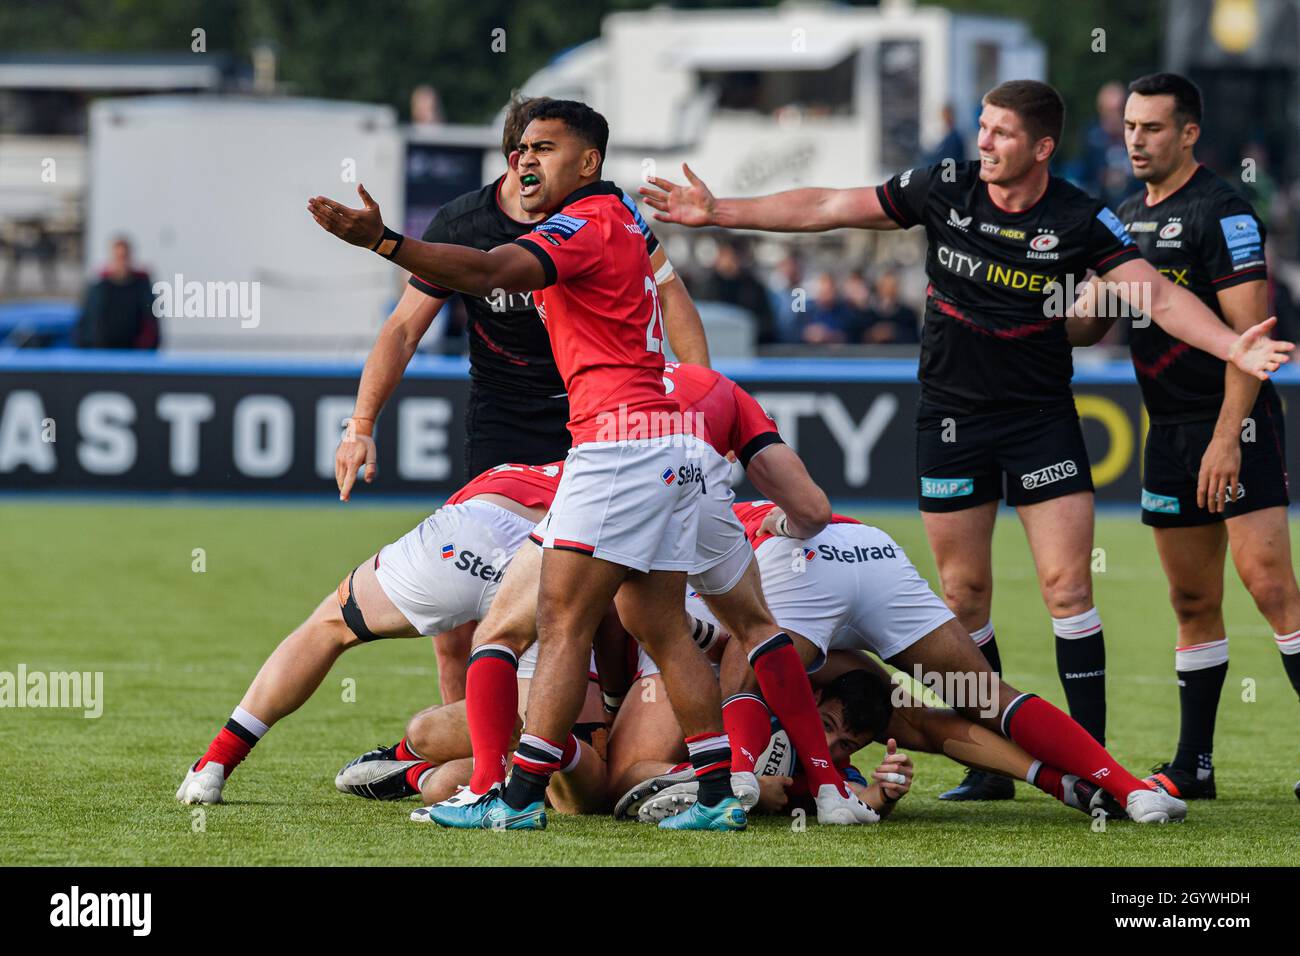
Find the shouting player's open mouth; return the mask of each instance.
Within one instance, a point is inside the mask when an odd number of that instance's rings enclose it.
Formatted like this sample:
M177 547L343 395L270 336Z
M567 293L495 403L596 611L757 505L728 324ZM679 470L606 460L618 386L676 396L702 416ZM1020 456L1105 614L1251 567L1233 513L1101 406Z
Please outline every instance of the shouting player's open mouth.
M527 197L532 195L540 190L541 184L540 178L534 173L525 173L520 178L521 189L520 192L521 197Z

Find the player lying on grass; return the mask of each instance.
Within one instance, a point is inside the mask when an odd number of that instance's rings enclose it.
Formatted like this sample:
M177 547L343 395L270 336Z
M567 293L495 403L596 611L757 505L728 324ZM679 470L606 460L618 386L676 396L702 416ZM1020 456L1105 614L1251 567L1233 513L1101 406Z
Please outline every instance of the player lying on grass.
M1071 776L1095 783L1116 799L1130 818L1142 823L1184 819L1186 804L1147 785L1126 770L1074 720L1035 694L1018 692L991 670L974 641L914 568L901 547L882 531L839 515L818 535L803 540L772 534L769 529L782 523L774 503L759 501L735 506L755 551L766 601L807 668L816 671L833 649L867 650L906 673L921 672L925 683L939 683L946 701L969 721L1009 738L1042 764L1036 784L1052 793ZM737 751L759 754L767 745L772 717L756 695L745 659L733 651L724 657L721 679L727 708L740 711L730 721ZM694 616L709 620L707 606L687 602Z
M950 709L924 705L890 682L889 674L864 652L834 650L813 678L825 742L834 767L848 785L883 818L910 788L913 766L903 750L943 754L963 764L1029 781L1069 806L1089 814L1102 806L1111 816L1124 817L1123 811L1098 787L1080 779L1052 773L1009 740L972 723ZM656 822L687 809L696 799L697 786L657 667L646 652L632 644L637 667L632 684L606 738L602 710L594 681L575 732L584 742L566 750L565 771L553 778L546 797L549 805L565 814L612 812L618 817ZM349 762L335 779L339 791L371 799L392 800L419 795L427 806L444 798L469 779L471 768L469 736L463 702L426 709L413 717L400 744L371 751ZM777 730L758 760L758 812L784 812L796 805L816 809L805 771L784 731ZM852 755L876 740L884 742L887 750L870 783L850 765ZM711 657L729 645L726 635L701 621ZM531 652L520 659L520 699L527 698ZM771 775L780 764L797 768L791 776ZM784 761L766 761L775 748L785 748ZM413 810L412 821L428 821L428 810Z
M1054 774L1007 738L969 721L951 709L924 704L892 681L886 670L864 651L831 650L824 666L811 676L827 743L835 767L865 801L884 817L910 788L913 772L907 751L942 754L964 765L1025 780L1074 809L1090 814L1100 807L1110 816L1124 817L1123 811L1101 788L1077 777ZM652 822L682 811L694 800L694 785L683 771L680 753L673 744L670 710L664 704L654 664L643 654L635 682L610 731L607 758L611 800L615 816ZM777 724L757 763L760 785L759 812L785 812L804 801L808 793L801 759ZM851 756L877 740L887 748L869 783L851 764ZM791 775L778 775L778 767L794 767Z
M346 650L380 638L401 638L448 633L485 617L512 558L552 501L563 469L557 464L545 466L502 465L483 473L451 496L445 505L400 539L360 564L268 658L225 725L188 772L175 797L183 803L220 803L226 779L273 724L296 710L313 694L337 658ZM449 674L456 670L455 653L444 655Z

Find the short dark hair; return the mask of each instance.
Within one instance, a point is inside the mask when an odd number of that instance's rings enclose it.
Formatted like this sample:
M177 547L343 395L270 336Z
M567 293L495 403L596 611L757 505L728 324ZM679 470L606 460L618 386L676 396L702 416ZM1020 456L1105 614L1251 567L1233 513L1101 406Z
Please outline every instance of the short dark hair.
M547 99L532 106L528 112L528 121L558 119L588 145L599 152L602 166L606 155L609 135L608 123L602 115L584 103L572 100Z
M840 702L842 709L842 720L848 730L855 734L870 731L873 740L877 739L884 733L892 714L889 687L869 670L857 669L839 675L821 689L822 701L836 700Z
M1059 148L1064 125L1065 109L1064 101L1058 91L1048 84L1032 80L1011 80L1000 84L985 94L982 100L983 104L1009 109L1017 114L1035 143L1044 138L1051 138L1053 142L1053 154Z
M543 96L535 97L524 96L520 91L514 90L506 107L502 135L502 153L507 159L518 147L525 129L530 119L530 110L544 103L551 102L551 98Z
M1147 96L1170 95L1174 101L1174 118L1180 128L1190 123L1201 124L1203 105L1202 95L1196 84L1186 77L1175 73L1161 72L1140 77L1129 84L1128 89L1129 93Z

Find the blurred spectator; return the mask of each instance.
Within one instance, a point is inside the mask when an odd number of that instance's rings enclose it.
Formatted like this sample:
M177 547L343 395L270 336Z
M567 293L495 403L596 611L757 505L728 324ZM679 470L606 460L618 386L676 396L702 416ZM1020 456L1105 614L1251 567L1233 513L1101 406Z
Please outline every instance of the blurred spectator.
M774 343L779 340L770 304L768 291L756 277L751 266L738 247L730 242L721 242L711 269L700 284L696 298L728 303L747 310L754 317L756 328L756 342L761 345Z
M768 284L770 307L774 323L777 341L788 343L799 342L802 315L795 310L795 292L803 286L803 264L793 251L781 259L773 271Z
M412 90L410 101L411 121L412 125L439 125L444 122L444 118L439 93L430 85L421 85Z
M1124 140L1123 111L1127 96L1126 88L1115 80L1102 86L1098 92L1096 102L1097 116L1085 130L1083 136L1083 149L1078 168L1078 180L1081 187L1112 208L1140 187L1133 177Z
M812 294L806 304L800 339L804 343L817 344L842 343L848 340L848 334L853 324L852 310L840 299L834 278L830 273L823 272L816 277Z
M964 139L956 127L954 111L951 104L945 104L940 112L946 133L934 149L927 153L924 158L924 165L935 165L948 157L959 162L966 159L966 148Z
M97 280L89 285L75 338L76 344L83 348L120 349L158 349L160 342L159 323L153 312L154 295L148 274L133 267L130 244L124 237L112 242L109 263Z
M850 272L842 281L840 291L845 306L849 313L849 318L846 330L846 340L852 342L860 341L867 326L871 302L871 288L862 273Z
M919 320L916 311L899 300L899 280L895 273L887 271L881 274L876 281L874 296L865 316L861 340L871 344L915 343L919 342Z

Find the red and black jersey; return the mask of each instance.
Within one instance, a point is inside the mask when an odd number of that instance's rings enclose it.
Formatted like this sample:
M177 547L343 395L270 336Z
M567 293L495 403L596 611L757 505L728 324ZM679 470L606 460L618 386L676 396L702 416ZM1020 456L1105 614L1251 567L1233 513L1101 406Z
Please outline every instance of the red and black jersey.
M1268 280L1264 253L1265 229L1248 202L1223 180L1201 165L1181 188L1154 205L1148 204L1145 191L1124 201L1117 212L1144 255L1166 278L1196 295L1215 315L1224 318L1216 293L1246 282ZM1224 361L1171 336L1154 322L1133 325L1130 340L1132 359L1152 423L1177 424L1216 419L1224 397ZM1261 397L1274 392L1271 381L1261 386Z
M756 549L766 541L775 536L770 534L760 534L760 527L767 516L777 506L774 502L766 500L747 501L733 504L733 511L744 527L746 535L752 547ZM858 519L833 513L830 524L849 523L862 524Z
M747 467L755 454L769 445L782 442L774 421L744 389L722 374L706 367L687 363L667 363L664 372L665 387L670 397L675 400L683 413L691 414L703 427L703 433L697 435L705 440L723 457L733 451L743 467Z
M471 377L482 385L537 396L557 396L564 392L564 383L557 369L545 327L538 321L533 292L520 292L482 298L460 293L466 307ZM536 224L511 219L499 202L504 175L480 189L455 198L440 208L421 237L424 241L457 244L486 251L511 242L533 229ZM648 255L655 253L659 243L629 196L623 199L641 229ZM457 293L412 275L408 284L433 297L446 298Z
M926 271L929 278L919 373L922 403L933 409L963 413L1005 410L1071 402L1072 354L1065 328L1065 311L1074 297L1067 292L1082 283L1088 269L1101 274L1141 255L1116 216L1101 203L1062 179L1051 177L1044 195L1031 208L1014 213L996 206L979 174L979 162L945 163L907 170L876 188L884 212L902 227L924 226L928 240Z
M548 333L556 364L568 391L570 408L569 428L575 443L632 437L610 431L611 421L646 421L656 416L670 434L681 430L672 424L678 405L665 394L662 313L644 236L620 189L612 183L599 180L567 196L557 212L515 242L537 257L545 273L546 285L534 294L535 305Z
M446 504L460 504L482 494L496 494L529 508L550 509L563 471L563 462L539 466L512 464L501 464L487 470L474 478L448 498Z

